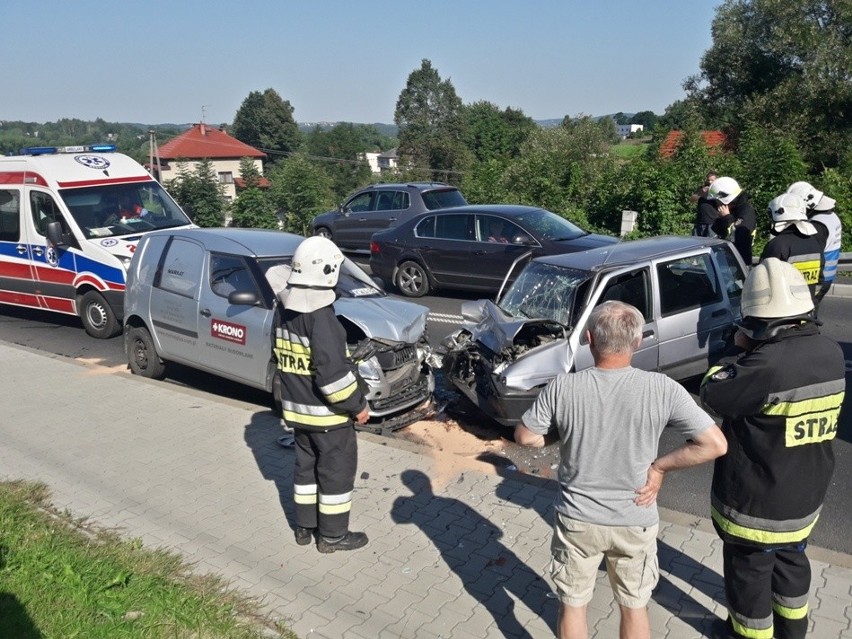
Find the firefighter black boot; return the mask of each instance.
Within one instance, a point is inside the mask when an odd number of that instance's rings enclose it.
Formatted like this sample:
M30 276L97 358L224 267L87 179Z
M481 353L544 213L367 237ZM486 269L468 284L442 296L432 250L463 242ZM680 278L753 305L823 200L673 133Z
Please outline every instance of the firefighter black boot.
M314 529L297 526L295 530L295 540L298 545L308 545L312 540Z
M338 540L330 539L320 536L317 545L318 551L322 553L332 553L337 551L354 550L365 546L368 542L368 538L366 534L362 532L349 532Z

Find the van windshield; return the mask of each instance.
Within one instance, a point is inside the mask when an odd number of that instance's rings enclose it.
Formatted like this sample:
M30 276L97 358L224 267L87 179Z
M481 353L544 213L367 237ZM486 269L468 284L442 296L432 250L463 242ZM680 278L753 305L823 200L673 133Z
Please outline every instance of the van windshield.
M127 235L154 230L190 225L191 221L158 183L152 180L133 184L101 185L90 187L60 190L60 194L75 221L87 239L93 239Z

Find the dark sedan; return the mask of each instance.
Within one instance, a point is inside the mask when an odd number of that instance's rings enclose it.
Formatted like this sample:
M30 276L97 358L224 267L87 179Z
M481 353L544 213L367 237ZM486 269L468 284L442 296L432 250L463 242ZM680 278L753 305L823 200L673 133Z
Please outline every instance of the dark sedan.
M557 214L540 208L515 205L471 205L422 214L396 227L373 235L370 250L370 266L373 274L394 285L407 297L420 297L437 288L497 292L512 264L521 257L524 262L532 257L576 252L618 242L617 238L590 233Z

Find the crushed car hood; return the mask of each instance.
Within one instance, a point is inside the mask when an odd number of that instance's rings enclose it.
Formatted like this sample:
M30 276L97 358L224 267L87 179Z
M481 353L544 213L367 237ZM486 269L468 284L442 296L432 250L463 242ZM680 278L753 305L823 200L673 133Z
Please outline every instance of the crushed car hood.
M387 297L361 298L338 298L333 305L336 315L344 317L356 325L370 338L391 340L399 342L416 343L424 333L429 309L424 306L410 302Z
M524 333L533 333L540 330L544 332L561 330L555 321L543 319L521 319L510 316L489 300L479 300L462 305L462 314L469 323L464 327L470 331L472 340L481 344L496 354L509 348L518 353L514 359L502 361L492 372L503 376L507 387L523 390L528 390L546 383L558 375L571 371L573 356L567 335L525 349L515 341L525 341Z

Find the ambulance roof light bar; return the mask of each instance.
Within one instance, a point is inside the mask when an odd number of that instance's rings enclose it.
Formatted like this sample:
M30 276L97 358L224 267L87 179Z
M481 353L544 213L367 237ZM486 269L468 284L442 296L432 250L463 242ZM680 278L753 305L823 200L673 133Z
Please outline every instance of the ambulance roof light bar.
M55 147L55 146L29 147L21 148L20 155L44 155L64 153L104 152L112 152L116 151L116 145L112 144L94 144L92 145L68 146Z

